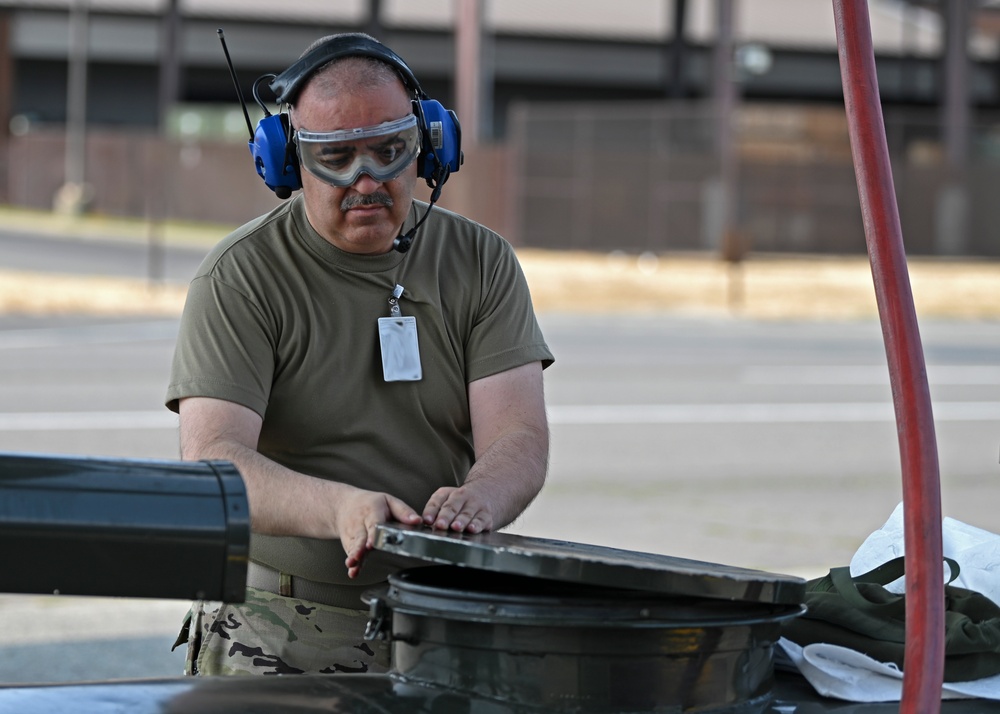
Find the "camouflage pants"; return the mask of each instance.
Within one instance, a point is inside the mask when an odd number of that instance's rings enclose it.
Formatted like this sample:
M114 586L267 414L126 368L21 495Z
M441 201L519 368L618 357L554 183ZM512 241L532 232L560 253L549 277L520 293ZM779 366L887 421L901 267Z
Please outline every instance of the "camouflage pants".
M363 636L368 617L367 611L334 607L248 588L243 604L227 604L198 601L193 604L174 648L186 641L188 645L184 674L195 675L342 673L382 673L389 669L389 644L383 641L366 641Z

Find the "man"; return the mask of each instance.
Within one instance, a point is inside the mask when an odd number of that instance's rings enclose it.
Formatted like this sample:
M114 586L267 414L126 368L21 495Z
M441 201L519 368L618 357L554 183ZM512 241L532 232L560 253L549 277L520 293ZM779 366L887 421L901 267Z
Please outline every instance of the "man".
M284 93L301 173L301 195L234 232L209 254L191 283L174 360L166 405L179 412L182 459L228 459L239 469L247 486L253 532L246 604L213 608L196 602L187 631L190 674L385 671L389 666L387 645L362 640L367 617L361 595L403 564L372 549L376 525L391 521L473 534L503 527L516 518L541 489L547 467L548 439L541 370L553 361L535 319L525 281L510 246L496 234L464 218L413 199L424 130L412 99L421 92L403 62L366 35L324 37L293 66L306 68ZM403 234L413 241L409 250L394 249Z

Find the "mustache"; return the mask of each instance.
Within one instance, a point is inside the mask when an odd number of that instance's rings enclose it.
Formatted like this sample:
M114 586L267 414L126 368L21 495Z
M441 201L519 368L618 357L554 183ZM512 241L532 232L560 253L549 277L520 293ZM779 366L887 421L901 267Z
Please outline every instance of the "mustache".
M373 192L375 193L365 195L357 194L351 195L344 198L340 205L341 210L346 211L359 206L376 205L380 205L391 208L394 204L392 197L383 192Z

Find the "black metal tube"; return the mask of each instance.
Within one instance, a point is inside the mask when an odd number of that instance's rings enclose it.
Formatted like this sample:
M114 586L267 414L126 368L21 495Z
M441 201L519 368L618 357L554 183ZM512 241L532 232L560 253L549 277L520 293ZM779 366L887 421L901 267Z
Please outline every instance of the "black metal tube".
M250 526L248 503L242 477L228 462L191 462L97 458L24 454L0 454L0 592L218 600L241 603L244 598Z

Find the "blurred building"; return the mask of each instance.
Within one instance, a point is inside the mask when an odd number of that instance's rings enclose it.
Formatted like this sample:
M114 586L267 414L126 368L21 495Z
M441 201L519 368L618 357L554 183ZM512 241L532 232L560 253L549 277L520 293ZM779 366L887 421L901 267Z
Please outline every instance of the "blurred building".
M117 214L240 222L277 203L253 172L245 146L248 131L217 32L222 27L253 122L261 115L250 95L254 78L283 69L315 38L333 32L362 29L380 38L405 58L429 95L459 109L467 137L467 165L448 185L443 203L470 213L522 244L595 249L653 250L721 249L734 239L738 249L846 252L865 249L846 132L831 0L328 0L0 0L0 127L0 201L45 208L71 179L88 184L87 208ZM882 97L907 243L914 252L1000 255L989 191L1000 145L1000 3L987 0L916 1L876 0L869 2ZM475 43L462 46L458 29L475 22ZM720 146L731 145L735 168L727 174ZM733 60L720 68L719 47ZM727 198L727 180L735 183L735 195Z

